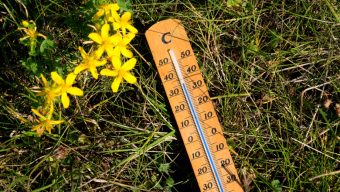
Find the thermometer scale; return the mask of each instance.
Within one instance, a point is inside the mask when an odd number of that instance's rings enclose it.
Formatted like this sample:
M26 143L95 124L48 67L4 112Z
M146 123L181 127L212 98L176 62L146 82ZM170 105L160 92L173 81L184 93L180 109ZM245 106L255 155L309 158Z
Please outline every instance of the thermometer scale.
M164 87L174 115L189 158L201 191L222 192L243 192L235 166L231 156L219 122L208 92L185 30L180 21L175 19L167 19L159 22L155 24L146 31L146 37Z

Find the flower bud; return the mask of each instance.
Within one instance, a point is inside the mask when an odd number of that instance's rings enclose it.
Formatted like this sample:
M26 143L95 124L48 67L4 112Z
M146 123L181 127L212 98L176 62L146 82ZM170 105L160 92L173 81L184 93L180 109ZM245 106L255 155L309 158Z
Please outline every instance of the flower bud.
M22 23L22 24L24 27L28 27L29 26L29 22L27 20L23 20Z

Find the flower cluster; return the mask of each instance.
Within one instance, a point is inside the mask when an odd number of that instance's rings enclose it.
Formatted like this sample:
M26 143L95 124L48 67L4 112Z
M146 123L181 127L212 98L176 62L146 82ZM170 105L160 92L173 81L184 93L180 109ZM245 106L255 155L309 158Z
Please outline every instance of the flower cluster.
M137 60L133 57L133 53L129 48L129 44L138 32L136 28L132 26L131 17L131 12L126 12L121 15L118 13L119 9L118 4L107 4L99 6L98 12L93 17L96 31L88 35L93 45L87 53L82 46L78 48L82 59L80 63L64 78L54 70L50 75L52 81L48 81L42 74L41 78L43 86L36 95L44 97L44 104L37 109L31 109L38 119L34 120L38 123L31 129L36 132L40 136L46 131L50 132L54 125L64 122L60 120L52 120L55 103L61 100L63 107L67 109L70 105L70 99L68 95L81 96L85 93L79 88L74 86L78 74L89 71L94 79L98 79L99 75L107 76L114 78L111 86L112 92L117 92L122 81L124 80L132 84L136 83L137 79L130 71L135 67ZM33 28L27 28L23 29L27 35L25 38L31 38L33 40L38 36L45 37L41 34L36 32L36 28L34 24ZM30 27L30 24L25 20L22 25ZM99 74L97 69L102 67Z
M98 78L96 67L101 66L105 64L103 60L97 60L103 57L110 61L111 65L108 66L100 71L101 75L112 77L114 78L111 88L113 92L117 92L120 85L123 79L132 84L136 83L136 78L129 71L134 68L137 60L133 58L133 54L131 50L129 50L129 44L138 32L136 28L132 26L131 19L131 12L124 12L121 17L118 13L119 9L118 4L106 4L100 6L98 12L94 15L93 19L96 23L97 28L97 32L90 33L88 36L92 41L96 43L96 50L89 54L80 48L84 62L76 68L75 72L76 74L81 71L87 69L89 70L94 78ZM87 61L94 60L96 64L89 65ZM126 61L123 65L121 60ZM104 23L101 26L100 23Z
M46 36L38 32L37 33L37 28L34 22L32 21L27 21L25 20L21 23L23 27L17 28L20 30L24 31L26 34L27 35L21 38L20 37L20 41L24 40L28 38L29 38L30 42L34 43L36 40L38 36L40 36L44 38L44 39L48 38Z
M50 134L53 126L61 123L64 121L59 121L51 120L54 110L54 105L56 101L60 98L64 108L68 108L70 104L70 99L68 95L82 96L83 92L80 88L71 86L75 83L76 75L72 72L68 74L65 80L56 72L51 72L51 78L53 82L48 82L46 78L42 74L41 77L44 86L36 95L44 97L44 102L43 106L38 109L32 109L32 112L41 120L37 120L38 125L34 126L32 130L37 132L40 137L46 129Z
M37 42L37 39L39 36L45 39L47 39L48 38L44 35L38 32L37 29L36 25L34 21L27 21L25 20L21 22L22 27L17 28L25 33L25 36L19 39L19 40L25 44L26 44L30 47L30 54L34 54ZM24 41L27 41L28 40L27 44L26 42Z

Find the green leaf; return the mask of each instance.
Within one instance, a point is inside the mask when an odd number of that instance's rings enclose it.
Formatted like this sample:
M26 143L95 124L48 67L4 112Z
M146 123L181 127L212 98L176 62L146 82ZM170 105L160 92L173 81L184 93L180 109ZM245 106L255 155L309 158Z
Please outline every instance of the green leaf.
M272 187L273 187L275 192L282 192L282 187L279 180L273 180L271 183Z
M38 136L36 132L34 131L23 131L22 134L26 136Z
M44 50L51 50L55 48L55 44L52 40L46 39L41 43L40 48L40 52L43 53L46 51Z
M167 177L166 184L167 186L172 187L174 186L174 182L173 178L169 177L168 179Z
M38 65L33 59L32 60L30 56L26 61L22 60L21 61L22 66L26 68L26 70L27 70L33 74L36 74L38 70Z
M152 175L151 178L152 183L153 182L157 182L157 176L156 175Z
M271 33L271 37L270 44L271 48L273 48L273 49L277 47L280 41L280 37L276 32L271 30L270 33Z
M31 62L29 65L30 69L33 73L33 74L37 74L38 68L38 64L35 62Z
M30 48L29 55L32 56L37 56L36 49L37 40L35 39L31 40L30 39L29 48Z
M121 11L126 11L131 12L131 9L132 5L130 0L117 0L117 2L119 6Z
M327 124L328 126L330 122L329 121L328 117L326 116L328 116L326 112L322 109L320 107L319 112L324 120Z
M242 1L243 0L228 0L227 3L227 7L237 7L241 5Z
M30 42L29 38L25 39L19 39L19 42L25 46L29 47L30 46Z
M253 52L258 52L259 51L259 47L258 46L255 42L255 40L252 40L248 46L248 48L247 46L248 51Z
M167 164L161 164L158 169L160 172L168 174L168 172L170 168L170 164L166 163Z

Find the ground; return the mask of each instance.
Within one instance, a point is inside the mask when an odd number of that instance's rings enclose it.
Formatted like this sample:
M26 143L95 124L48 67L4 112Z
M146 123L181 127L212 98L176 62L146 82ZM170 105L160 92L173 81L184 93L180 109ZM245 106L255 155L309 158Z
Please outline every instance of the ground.
M85 90L84 97L71 97L72 108L64 110L60 104L56 113L66 122L55 127L51 135L47 133L40 137L30 131L31 108L35 105L37 98L32 90L39 85L39 77L27 70L28 49L18 41L24 34L17 29L23 19L34 20L39 31L52 39L56 46L47 54L36 59L50 67L57 66L65 71L80 61L78 46L86 47L87 35L91 30L91 17L95 12L94 4L101 1L26 0L22 1L2 0L0 4L0 58L0 191L181 191L198 189L193 173L149 49L144 34L147 29L158 21L170 18L180 19L186 29L223 128L245 191L335 191L340 188L339 165L340 68L340 4L337 0L304 1L219 0L201 1L149 1L135 0L119 1L122 7L133 12L134 26L140 31L130 45L138 61L133 72L139 82L135 85L123 84L118 93L112 93L109 78L93 79L90 74L84 74L77 85Z

